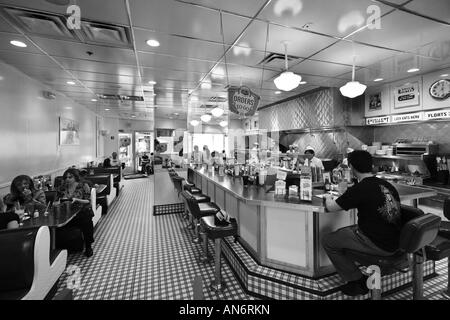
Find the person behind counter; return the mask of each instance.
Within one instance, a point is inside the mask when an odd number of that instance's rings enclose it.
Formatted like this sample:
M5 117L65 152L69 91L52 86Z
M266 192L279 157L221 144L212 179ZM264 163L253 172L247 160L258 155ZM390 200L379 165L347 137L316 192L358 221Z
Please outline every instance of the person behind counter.
M322 168L320 169L324 170L324 167L322 161L316 157L315 156L315 152L313 148L314 147L308 146L305 149L304 153L306 157L306 158L304 161L304 165L308 166Z
M210 164L211 153L207 145L205 145L203 146L202 161L203 163Z
M19 216L15 213L11 212L3 212L7 209L3 202L1 198L0 199L0 230L5 229L9 229L18 228L20 220Z
M347 155L350 168L359 182L351 187L334 201L329 194L324 197L326 211L330 212L357 208L358 220L357 225L345 227L324 236L322 240L323 246L328 256L342 279L347 282L341 289L344 294L352 296L368 293L366 283L367 277L362 274L354 261L345 255L345 248L373 255L384 256L392 255L399 247L399 241L401 229L401 216L399 195L395 188L389 183L372 175L372 157L367 151L357 150Z

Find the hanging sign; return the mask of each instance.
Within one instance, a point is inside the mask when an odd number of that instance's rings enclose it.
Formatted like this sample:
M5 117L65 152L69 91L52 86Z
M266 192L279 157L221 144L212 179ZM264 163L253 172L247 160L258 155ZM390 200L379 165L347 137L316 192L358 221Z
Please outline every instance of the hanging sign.
M230 87L228 90L228 94L229 108L231 112L238 114L242 116L253 116L258 106L260 99L260 97L254 93L246 86L239 87Z
M423 113L421 112L417 112L415 113L403 114L397 115L393 115L392 118L392 123L404 122L409 121L413 121L422 120Z
M450 118L450 110L439 110L435 111L432 111L424 112L424 120L441 119L445 119Z
M390 116L382 116L384 117L379 117L367 118L366 121L366 125L384 124L386 124L390 122Z

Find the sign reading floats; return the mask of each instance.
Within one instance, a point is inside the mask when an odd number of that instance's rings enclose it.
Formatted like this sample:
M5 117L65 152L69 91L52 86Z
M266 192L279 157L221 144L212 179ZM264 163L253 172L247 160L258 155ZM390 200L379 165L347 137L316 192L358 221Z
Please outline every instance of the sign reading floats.
M437 110L439 111L434 111L424 112L424 120L439 119L446 119L450 118L450 110Z
M240 87L232 87L228 89L229 110L234 113L238 114L242 116L253 116L258 106L260 99L260 97L254 93L246 86L242 86Z

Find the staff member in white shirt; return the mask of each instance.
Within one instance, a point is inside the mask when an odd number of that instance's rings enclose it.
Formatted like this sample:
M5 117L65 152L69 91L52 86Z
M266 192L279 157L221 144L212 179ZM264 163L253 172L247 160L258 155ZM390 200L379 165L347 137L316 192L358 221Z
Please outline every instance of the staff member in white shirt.
M305 149L304 153L306 157L304 165L308 166L322 168L320 169L324 170L324 167L321 160L316 157L315 156L315 152L313 148L314 147L308 146Z

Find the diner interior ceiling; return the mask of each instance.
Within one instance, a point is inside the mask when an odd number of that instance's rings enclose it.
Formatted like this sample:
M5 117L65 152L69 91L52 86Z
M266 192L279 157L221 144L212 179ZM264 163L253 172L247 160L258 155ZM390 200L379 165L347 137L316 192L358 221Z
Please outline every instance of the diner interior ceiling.
M0 0L0 59L47 85L50 90L58 91L104 116L153 120L154 118L193 119L216 105L212 99L227 98L227 87L245 85L261 97L260 106L265 106L322 86L340 87L351 79L352 57L356 56L356 79L369 87L450 66L450 0L442 0L197 0ZM289 70L301 75L306 83L291 91L278 94L273 81L284 69L284 40L288 41ZM70 30L66 28L67 6L74 4L81 8L81 30ZM381 10L380 29L369 29L371 12L367 9L374 4ZM100 94L144 96L144 101L99 99ZM28 44L26 48L11 46L10 40L19 40ZM147 39L157 39L160 43L160 47L151 47L146 44ZM413 67L421 68L419 72L411 74L405 71ZM373 82L377 78L384 78L382 82ZM226 109L227 103L218 103ZM73 86L66 81L75 81ZM157 81L151 86L148 81Z

